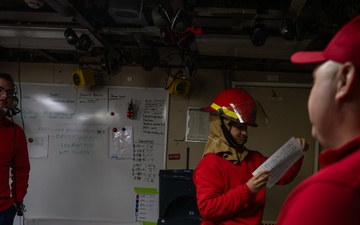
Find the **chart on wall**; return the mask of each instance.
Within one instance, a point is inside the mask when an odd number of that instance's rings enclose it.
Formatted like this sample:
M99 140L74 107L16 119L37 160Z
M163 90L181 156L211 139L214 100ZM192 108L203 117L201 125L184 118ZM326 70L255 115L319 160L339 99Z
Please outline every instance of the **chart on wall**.
M21 85L19 96L21 113L14 117L15 122L23 127L28 141L31 169L28 193L25 199L28 218L54 218L71 219L82 218L98 220L114 220L122 222L129 222L134 221L135 216L134 207L134 188L158 188L158 171L165 168L166 141L168 110L168 94L164 89L148 88L100 87L93 87L85 89L76 89L69 85L48 85L27 83Z

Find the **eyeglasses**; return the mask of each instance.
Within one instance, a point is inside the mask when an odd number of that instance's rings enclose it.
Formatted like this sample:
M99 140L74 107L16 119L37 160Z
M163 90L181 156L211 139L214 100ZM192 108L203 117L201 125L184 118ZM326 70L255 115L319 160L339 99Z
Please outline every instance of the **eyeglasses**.
M2 87L0 85L0 95L3 95L6 91L7 96L10 98L14 97L16 93L16 91L15 90L11 90L10 88L10 90L6 90Z

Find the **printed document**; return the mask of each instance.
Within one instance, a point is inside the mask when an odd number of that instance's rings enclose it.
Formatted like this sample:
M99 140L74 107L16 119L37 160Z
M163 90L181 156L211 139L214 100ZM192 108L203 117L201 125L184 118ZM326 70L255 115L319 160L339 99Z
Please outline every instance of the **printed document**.
M292 137L268 159L252 173L254 176L258 173L265 170L270 171L271 175L268 179L266 186L269 188L273 186L286 172L296 161L304 155L304 153L300 143L298 143L294 137Z

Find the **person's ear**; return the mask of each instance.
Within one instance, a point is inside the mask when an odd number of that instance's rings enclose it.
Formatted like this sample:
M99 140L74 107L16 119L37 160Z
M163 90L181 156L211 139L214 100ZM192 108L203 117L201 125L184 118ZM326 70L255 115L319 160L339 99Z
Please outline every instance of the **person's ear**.
M359 81L359 78L356 73L357 73L356 70L355 66L351 63L349 62L345 62L347 63L342 64L341 68L338 71L338 75L337 73L338 78L337 87L337 91L335 97L338 101L342 101L347 98L349 98L354 91L358 88L357 85Z

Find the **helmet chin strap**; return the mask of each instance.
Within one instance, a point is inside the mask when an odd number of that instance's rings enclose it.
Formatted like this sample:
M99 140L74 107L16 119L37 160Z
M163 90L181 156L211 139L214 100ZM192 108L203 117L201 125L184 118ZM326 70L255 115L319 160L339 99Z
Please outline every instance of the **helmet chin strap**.
M221 125L222 126L220 126L223 132L224 136L228 143L230 147L237 149L241 149L239 150L242 151L243 144L239 144L231 134L229 130L227 128L224 122L224 118L221 116L220 115Z

